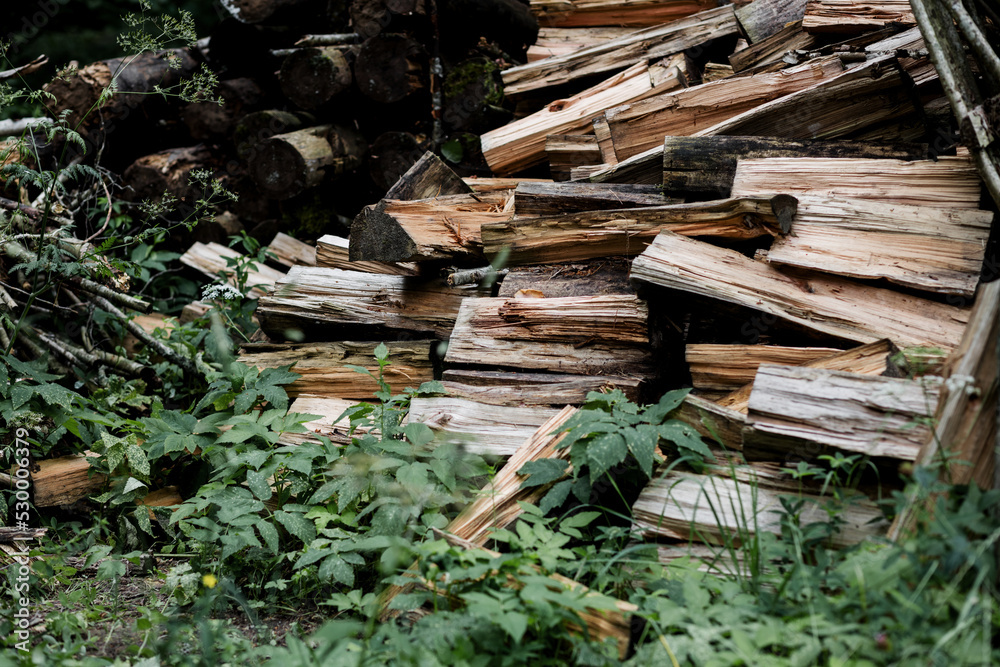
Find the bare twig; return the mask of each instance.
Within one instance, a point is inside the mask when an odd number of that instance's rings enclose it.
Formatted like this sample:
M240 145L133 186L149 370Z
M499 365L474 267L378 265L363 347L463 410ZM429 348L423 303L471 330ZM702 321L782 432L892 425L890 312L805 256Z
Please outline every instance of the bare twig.
M120 310L106 300L97 296L94 301L97 307L119 318L130 333L157 352L162 357L179 366L187 373L196 374L196 369L192 360L178 353L147 332L143 328L128 317Z
M324 34L306 35L295 42L295 46L302 47L335 46L355 44L361 41L360 35L356 33L342 33L340 34Z

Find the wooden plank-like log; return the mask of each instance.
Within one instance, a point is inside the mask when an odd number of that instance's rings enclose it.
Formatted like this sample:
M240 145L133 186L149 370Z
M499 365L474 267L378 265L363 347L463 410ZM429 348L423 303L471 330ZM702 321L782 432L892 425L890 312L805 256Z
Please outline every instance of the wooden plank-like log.
M909 161L878 159L778 158L738 161L731 196L750 196L775 192L888 202L908 205L975 210L979 208L981 183L974 164L966 154L953 157L941 156L936 160Z
M506 196L495 192L493 196L464 194L409 201L384 200L374 207L367 207L357 216L352 224L350 238L350 260L355 261L406 262L447 259L465 256L482 257L481 226L489 222L503 222L512 216L505 208Z
M297 265L315 266L317 252L316 248L286 234L279 232L268 246L268 250L275 254L275 260L285 266L289 267Z
M471 193L473 189L433 152L427 150L387 191L384 199L405 200L416 200L451 195Z
M424 423L435 433L434 446L447 442L458 444L469 453L493 456L511 456L543 424L559 412L558 408L534 406L506 406L483 403L468 399L449 397L433 397L429 398L413 397L407 418L409 423Z
M662 146L665 136L685 136L694 134L770 101L810 87L822 81L836 77L844 71L844 66L837 57L824 57L789 69L705 83L672 93L657 95L645 100L609 109L606 114L617 159L621 161L655 147Z
M628 280L629 265L626 259L611 260L603 259L589 264L564 264L521 267L510 270L501 283L497 296L511 298L524 294L545 298L610 294L635 294Z
M856 0L809 0L804 12L803 27L809 32L824 33L858 34L886 26L914 26L916 22L908 0L867 0L863 3Z
M491 337L504 340L525 340L579 343L594 340L643 345L649 343L648 320L648 309L645 302L632 295L602 295L558 298L526 298L496 299L496 313L491 312L481 317L474 315L470 323L475 328L488 329Z
M740 25L742 34L745 35L750 44L756 44L776 34L785 28L787 24L801 21L805 13L808 0L774 0L767 2L752 2L741 5L735 9L736 18Z
M489 258L508 251L507 260L509 265L568 262L615 255L634 255L643 251L659 231L666 229L689 236L709 236L734 239L748 239L770 234L777 235L790 224L796 201L789 197L776 196L770 199L731 199L643 208L585 212L514 220L482 225L482 237L485 253Z
M283 432L279 438L278 443L284 445L298 445L308 442L320 442L317 436L321 435L330 439L331 443L338 446L345 446L351 443L349 418L338 419L349 408L359 403L358 401L338 398L322 398L311 396L303 396L293 400L288 412L303 415L316 415L317 418L304 423L305 432ZM365 428L358 428L357 435L367 432Z
M931 434L930 418L939 396L941 377L928 376L915 380L849 373L848 372L765 364L760 367L754 381L743 438L745 455L757 458L778 458L792 464L802 460L810 460L830 450L910 461L915 460L922 444Z
M654 241L645 252L633 261L631 276L632 280L693 293L759 310L816 332L862 343L888 338L900 346L937 346L952 350L959 342L969 315L969 308L948 305L823 274L807 273L784 273L765 263L752 260L737 252L664 231Z
M792 139L834 139L846 137L877 125L912 116L919 119L919 112L911 92L911 84L893 55L874 59L814 85L729 117L699 132L702 136L717 135L771 136ZM907 136L896 140L910 140Z
M818 42L817 37L802 30L802 20L790 22L778 31L729 56L729 61L735 71L739 72L755 67L781 61L783 55L789 51L808 50L814 47Z
M808 368L843 371L856 374L879 375L897 374L898 369L891 358L898 350L887 338L876 342L837 352L800 364ZM753 383L751 381L741 387L715 401L720 405L743 414L747 414L749 399L752 392ZM792 365L785 361L783 365Z
M713 0L531 0L530 7L540 26L582 27L605 26L622 26L637 27L658 26L717 6Z
M417 265L409 263L395 263L351 261L349 257L349 239L330 235L323 235L317 242L317 257L316 266L322 267L390 275L415 276L420 273Z
M551 135L546 135L545 148L546 159L548 160L550 173L555 181L568 181L571 177L571 171L573 167L598 163L601 155L596 137L592 135Z
M514 190L521 183L551 183L553 179L537 178L505 177L474 177L466 177L462 179L476 194L481 194L502 191Z
M709 41L735 34L737 27L732 6L724 6L707 10L670 23L637 31L616 39L562 56L547 59L508 69L502 73L505 94L509 97L594 75L624 69L638 63L676 54Z
M207 244L195 242L180 259L181 263L197 270L206 276L214 279L218 277L220 271L229 276L229 284L236 286L236 281L233 269L229 265L227 260L234 260L242 258L242 254L235 250L214 242ZM255 263L256 267L248 270L246 286L253 288L248 292L251 297L259 298L265 294L266 290L285 277L285 274L262 263Z
M706 441L715 446L722 446L728 451L740 451L743 447L743 428L745 424L745 416L741 413L701 397L689 394L672 417L691 425Z
M978 283L993 216L993 212L909 206L899 204L859 200L801 197L793 225L794 233L776 240L767 254L767 260L772 263L819 270L857 278L886 279L893 283L927 291L973 297Z
M518 216L540 216L598 210L633 208L679 203L681 200L665 198L661 187L648 185L616 184L596 184L580 182L568 183L522 183L514 190L514 213Z
M641 99L686 85L686 80L679 66L683 64L683 55L651 64L639 63L574 96L553 102L542 110L485 133L480 137L483 154L492 170L499 174L511 174L544 161L546 137L551 134L575 134L589 130L592 119L611 107Z
M107 480L105 476L91 469L86 457L96 457L96 453L88 451L83 454L76 454L38 461L36 469L31 474L34 507L49 507L72 504L95 493L103 487Z
M640 494L633 507L633 527L649 539L663 538L678 540L737 545L759 532L780 533L783 510L780 497L795 491L784 485L777 485L754 468L748 467L740 471L746 475L747 481L724 477L677 472L654 476L653 480ZM860 501L849 506L840 517L845 522L831 540L834 547L847 546L884 533L888 525L882 518L882 512L873 501ZM823 497L801 493L801 497L815 502L805 502L800 519L803 525L816 522L828 522L830 517L823 507Z
M838 349L825 347L796 347L768 345L696 344L687 344L685 350L685 358L691 374L693 388L700 392L731 392L753 381L758 367L764 363L794 366L838 353Z
M343 341L309 344L287 344L253 343L242 345L239 360L243 363L263 369L295 364L292 371L303 376L285 388L290 397L308 396L349 399L370 400L379 387L375 379L348 368L348 364L366 368L377 378L380 367L374 359L374 349L380 343L372 342ZM391 364L383 370L385 381L398 391L406 387L418 387L421 383L435 379L430 351L435 341L386 341Z
M850 141L835 141L793 140L756 136L717 136L689 137L667 136L663 145L663 189L669 193L709 193L729 197L738 160L778 157L807 157L917 160L928 158L928 144L909 144L883 145Z
M601 26L599 27L578 27L566 28L544 27L539 28L538 37L534 44L528 47L526 62L530 63L558 56L564 56L578 50L601 44L609 40L616 39L635 31L636 28Z
M588 321L580 318L573 318L580 332L577 342L554 342L497 338L492 335L493 328L505 327L509 325L498 313L499 308L510 300L501 298L470 298L463 302L451 336L445 358L446 364L456 364L559 372L582 375L598 375L648 377L652 371L652 357L648 344L625 344L593 337L588 334Z
M361 326L371 335L367 326L388 337L401 335L446 338L450 333L463 298L467 291L448 287L437 281L420 281L401 276L374 274L317 267L293 267L284 279L277 282L274 289L259 300L257 313L262 329L274 340L284 340L286 330L299 330L313 337L318 329L325 336L330 336L330 329L340 326L357 336Z
M573 375L546 373L524 373L454 369L448 369L443 372L442 384L449 396L498 405L525 406L547 406L580 405L586 402L588 392L620 389L631 401L639 401L642 378Z

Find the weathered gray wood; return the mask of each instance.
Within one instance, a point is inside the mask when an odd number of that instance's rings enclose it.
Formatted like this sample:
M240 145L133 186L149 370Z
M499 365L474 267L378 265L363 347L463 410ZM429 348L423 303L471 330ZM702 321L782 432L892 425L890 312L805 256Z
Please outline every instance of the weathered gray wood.
M740 6L734 11L743 33L751 44L756 44L781 31L788 23L801 21L805 13L808 0L774 0L766 2L751 2Z
M776 240L767 254L768 262L817 270L858 278L886 279L894 283L927 291L973 297L978 283L993 216L992 212L924 207L851 199L801 197L793 227L794 233Z
M506 70L502 73L506 96L513 96L534 90L564 83L595 74L620 70L642 61L649 61L678 53L708 41L734 34L737 28L732 6L724 6L697 13L687 18L635 32L628 35L563 56L551 58Z
M384 199L407 200L415 200L452 195L471 193L473 189L433 152L427 151L407 170L387 192Z
M928 158L928 144L881 145L848 141L791 140L757 136L711 136L697 137L667 136L663 146L663 188L666 193L710 193L729 197L738 160L780 157L875 158L910 160Z
M758 369L749 403L749 411L743 436L744 452L748 457L777 458L793 464L835 451L909 461L915 460L921 446L931 435L930 418L938 402L941 378L928 376L915 380L848 373L836 371L765 364Z
M463 297L468 291L445 286L440 281L411 279L403 276L374 274L317 267L293 267L284 279L277 282L273 290L259 300L256 313L262 328L273 340L284 340L287 329L299 330L315 340L316 333L321 330L326 340L336 326L353 329L355 338L360 327L373 327L374 332L390 337L402 335L445 338L449 335Z
M765 263L752 260L737 252L664 231L645 252L633 261L631 280L684 291L756 309L817 332L863 343L888 337L901 347L919 345L954 348L960 340L969 316L969 308L948 305L854 282L840 277L804 272L794 274L784 273Z
M436 397L428 398L414 397L411 401L407 419L408 423L423 423L430 427L435 434L434 445L449 442L461 445L465 451L475 454L497 456L511 456L543 424L560 412L557 408L532 406L526 407L501 406L454 397Z
M808 32L823 33L862 33L888 25L903 26L911 26L916 23L909 0L808 0L803 17L803 26Z
M366 368L377 378L380 367L375 360L374 351L379 342L344 341L308 344L287 344L253 343L241 345L239 359L242 363L262 369L295 364L292 370L302 376L285 388L290 397L307 396L348 399L373 400L379 386L375 379L348 368L348 364ZM385 381L398 391L406 387L418 387L421 383L435 379L430 349L437 342L425 340L421 341L389 341L385 343L389 351L390 364L383 371Z
M543 298L611 294L635 294L628 280L629 265L626 259L602 259L586 264L565 264L521 267L510 270L501 283L497 297L513 298L520 293Z
M716 446L722 446L729 451L741 451L743 447L743 429L746 417L740 412L724 407L704 398L689 394L672 417L688 424L695 428L704 439Z
M797 20L789 23L776 32L729 56L729 61L735 71L738 72L763 65L781 61L783 55L790 51L812 49L818 42L817 38L802 29L802 20Z
M669 199L664 196L662 187L648 185L616 184L596 184L581 182L567 183L522 183L514 190L514 213L518 216L539 216L597 210L632 208L680 203L678 199Z
M633 527L650 539L662 538L718 544L738 543L760 532L780 533L783 509L779 497L794 491L781 484L776 490L772 481L751 467L739 470L748 481L708 475L699 475L674 471L664 476L654 475L653 481L643 490L633 506ZM863 501L851 504L840 518L846 522L832 540L833 546L847 546L884 533L888 525L882 518L882 513L872 501ZM829 521L830 517L823 508L823 498L803 493L802 497L815 501L805 503L801 517L801 524Z
M279 232L266 248L275 254L275 261L287 267L297 265L316 266L316 248L284 233Z
M568 181L571 177L571 171L573 167L599 163L601 159L601 154L595 135L555 135L551 134L546 136L545 145L545 152L549 165L550 173L556 181Z
M639 401L642 378L611 376L592 376L545 373L522 373L458 369L444 370L442 382L448 395L496 405L555 406L584 404L589 392L616 389L620 389L631 401Z
M541 26L585 27L590 26L628 26L633 27L658 26L716 6L715 0L531 0L530 5L531 10Z
M491 320L496 327L504 327L508 324L498 315L498 309L509 299L497 298L473 298L463 302L450 339L445 359L446 364L454 364L535 370L583 375L619 375L646 378L652 375L652 356L648 345L620 343L591 338L587 331L588 322L584 319L577 319L580 335L577 342L553 342L496 338L492 334L492 327L482 324ZM473 326L473 321L479 322L480 326Z
M660 230L668 229L689 236L709 236L734 239L747 239L769 234L777 235L790 224L795 207L795 198L778 196L768 199L728 199L653 207L587 212L530 218L483 224L481 230L485 254L490 258L506 251L508 265L578 261L615 255L635 255L642 251Z

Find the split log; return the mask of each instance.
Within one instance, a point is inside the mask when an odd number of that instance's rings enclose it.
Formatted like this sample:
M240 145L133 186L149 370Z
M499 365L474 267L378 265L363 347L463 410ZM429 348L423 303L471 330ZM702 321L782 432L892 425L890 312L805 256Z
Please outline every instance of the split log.
M743 4L736 8L735 14L740 26L742 34L746 37L750 44L757 44L776 34L785 28L788 23L800 22L803 18L808 0L771 0L767 2L752 2Z
M745 416L741 413L696 395L689 394L672 417L688 424L694 428L702 438L712 445L724 447L728 451L734 452L743 450L743 428L745 424Z
M948 455L948 464L941 473L943 478L954 484L974 483L985 489L994 488L995 479L997 428L998 388L1000 373L1000 344L1000 280L983 285L977 298L969 323L960 345L947 360L940 400L934 412L934 435L926 440L917 455L916 464L926 466L942 460L942 456ZM917 497L910 495L908 507L897 516L889 532L890 539L898 539L913 529L919 510Z
M800 197L792 234L776 240L767 254L767 260L772 263L818 270L856 278L885 279L893 283L932 292L973 297L978 283L993 217L993 212L909 206L893 203L859 200Z
M930 416L938 401L941 378L926 376L917 380L883 377L817 369L764 364L759 368L753 384L743 441L745 455L760 458L779 458L791 466L799 461L810 460L831 450L908 461L915 460L921 446L931 435Z
M531 0L530 7L540 26L559 26L563 28L605 26L621 26L638 27L659 26L715 7L716 3L710 0Z
M384 275L315 267L293 267L284 278L276 283L274 289L259 300L256 312L262 328L273 340L284 340L286 330L298 330L310 335L320 331L326 340L330 340L331 330L357 334L361 330L368 336L384 333L387 338L400 335L445 338L450 334L466 291L450 288L436 281L419 281L402 276Z
M199 199L204 198L205 194L201 188L190 182L191 171L206 169L215 172L221 165L219 158L202 143L194 146L170 149L143 156L135 160L122 174L122 179L126 189L122 196L129 201L139 202L148 200L159 202L166 193L192 206Z
M501 340L524 340L580 343L590 340L642 345L649 343L648 322L648 309L645 302L632 295L603 295L582 297L498 299L497 310L483 317L474 314L470 322L472 327L490 331L488 335Z
M872 0L865 2L858 2L854 0L808 0L803 19L803 26L807 31L817 33L861 33L886 26L899 26L908 27L917 24L908 0Z
M641 99L686 85L686 81L679 66L683 61L683 55L649 65L639 63L572 97L551 103L545 109L481 135L481 143L483 154L493 171L499 174L510 174L542 162L545 158L546 136L553 134L568 134L589 130L592 119L613 106Z
M542 425L558 413L556 408L533 406L519 407L494 405L461 398L445 397L426 398L414 397L411 401L407 419L409 423L422 423L431 428L435 435L432 447L448 442L458 444L466 452L487 456L511 456Z
M807 51L818 45L818 39L813 35L802 30L802 20L796 20L789 23L776 32L729 56L729 61L735 71L739 72L764 65L780 62L786 52L800 50Z
M618 160L614 150L613 141L606 115L602 115L593 119L592 123L593 127L594 135L597 141L601 159L592 164L617 164Z
M733 181L732 196L750 196L773 192L865 200L941 208L978 209L981 189L980 180L973 163L968 156L941 157L936 160L907 161L884 159L777 158L739 161Z
M597 184L572 182L570 183L521 183L514 191L514 214L519 217L552 215L598 210L645 207L680 203L679 199L665 199L662 188L656 186L623 184Z
M302 120L295 114L289 112L277 110L264 110L247 114L238 120L233 131L232 141L235 146L238 157L245 160L251 159L256 153L258 145L276 135L293 132L301 128Z
M838 352L802 363L801 365L807 368L841 371L857 374L878 376L898 373L893 358L898 349L886 338L875 342ZM721 406L743 414L747 414L749 399L754 385L751 381L716 401Z
M571 179L571 169L575 167L597 163L601 161L601 154L596 137L589 135L564 135L548 134L545 141L545 152L549 165L550 173L555 181L565 181Z
M250 78L243 77L221 81L216 90L216 96L224 101L221 106L214 100L191 103L181 109L180 116L192 138L198 141L203 141L230 136L240 118L250 113L264 101L264 94L260 87Z
M719 394L731 392L752 382L759 366L764 363L794 366L801 365L813 360L826 357L839 352L836 348L820 347L795 347L767 345L689 344L685 347L685 358L691 374L693 388L699 392Z
M345 446L351 443L350 423L347 417L338 420L348 409L358 404L358 401L335 398L321 398L305 396L293 400L288 412L303 415L313 415L317 418L303 423L306 432L296 432L284 431L277 442L282 445L299 445L309 442L320 442L317 436L325 436L336 446ZM364 427L359 427L355 433L359 435L369 431Z
M586 264L562 264L546 266L531 266L513 269L503 278L497 296L511 298L528 295L543 298L616 294L635 294L628 280L629 264L626 259L603 259Z
M481 194L502 191L512 191L521 183L551 183L552 179L540 178L498 177L490 177L487 178L474 176L461 179L477 194Z
M428 56L422 44L416 40L403 34L385 33L371 37L360 46L354 66L354 77L360 91L370 99L383 104L398 102L425 88L427 84Z
M505 94L511 97L531 91L574 81L591 75L616 71L644 62L676 54L710 41L735 34L737 29L735 17L731 5L707 10L670 23L645 29L563 56L550 58L503 71Z
M305 243L286 234L279 232L266 248L274 253L277 262L288 267L297 265L312 266L317 265L317 249Z
M466 183L434 153L427 151L403 173L386 192L385 199L406 200L424 199L443 196L471 193L473 189Z
M732 66L709 62L705 64L701 77L702 83L707 83L724 79L733 76L734 72Z
M97 457L95 453L89 451L82 454L70 455L36 462L38 468L31 473L33 500L33 506L38 507L51 507L61 505L68 505L84 499L102 489L107 481L105 476L91 469L86 457Z
M400 264L376 262L357 262L349 260L349 239L329 235L325 235L317 241L317 257L316 266L370 273L406 276L415 276L419 274L419 267L414 264Z
M379 366L374 360L374 350L378 343L344 341L312 344L287 344L251 343L241 346L239 359L242 363L262 369L295 364L292 371L303 376L285 388L291 398L302 396L365 400L372 400L379 386L375 379L379 374ZM391 364L383 370L384 380L398 390L407 387L418 387L421 383L433 380L434 376L431 354L432 341L386 342ZM367 368L375 377L370 377L351 369L347 365Z
M283 62L278 77L282 92L289 99L303 109L316 109L350 87L353 80L351 68L346 53L346 48L330 46L295 49Z
M693 293L755 309L818 333L864 343L887 337L900 346L938 346L952 350L960 340L969 316L969 308L952 306L823 274L803 272L794 274L784 273L765 263L752 260L737 252L664 231L632 265L631 280Z
M662 146L665 136L682 136L691 135L773 100L786 96L840 75L845 69L837 57L826 57L784 70L722 80L703 84L670 94L654 96L646 100L609 109L606 114L617 159L621 161L655 147Z
M329 125L323 125L271 137L256 146L255 154L250 158L250 171L255 183L269 198L282 200L290 198L322 182L327 175L338 175L356 168L362 161L365 151L363 139L354 131L344 127Z
M172 485L158 489L149 493L141 499L136 500L136 505L143 505L149 508L149 514L150 520L158 520L152 508L171 508L183 503L184 499L177 486Z
M383 200L379 205L366 208L353 222L350 237L350 257L352 261L405 262L456 258L468 256L482 257L482 239L480 229L484 223L504 221L511 217L510 212L504 210L504 197L481 195L461 194L411 201Z
M616 157L614 162L609 161L590 170L585 174L580 174L579 179L599 183L662 184L663 147L660 145L618 162Z
M786 485L776 484L752 467L740 467L739 472L746 476L748 481L708 475L699 475L674 471L664 476L654 475L653 481L643 490L633 506L633 528L639 530L648 539L666 538L672 540L693 541L736 546L760 532L780 533L783 508L780 498L795 492ZM844 522L831 540L834 547L844 547L884 533L888 525L876 503L867 500L851 504L840 516ZM800 519L802 525L831 520L824 508L823 497L807 494L795 494L810 501L804 504Z
M719 135L771 136L792 139L835 139L858 135L863 130L905 118L920 118L911 90L911 83L893 56L885 56L867 62L840 75L733 116L699 132L702 136ZM889 140L904 141L912 140L907 134L895 137L891 131ZM923 136L922 122L916 122L917 136Z
M564 56L579 50L601 44L609 40L616 39L635 31L635 28L602 26L600 27L583 27L563 28L543 27L539 29L538 38L527 50L527 62L531 63L551 57Z
M227 260L235 260L242 257L241 253L225 246L215 243L206 244L198 242L191 246L187 252L179 258L181 263L197 270L209 278L218 279L219 272L223 272L228 276L230 285L236 285L234 273ZM256 263L256 268L248 269L246 285L250 289L248 295L253 298L258 298L264 295L268 289L285 277L283 273L264 264Z
M575 325L580 333L576 342L553 342L542 340L518 340L494 337L494 330L510 326L500 315L498 309L512 300L501 298L476 298L463 300L449 343L445 358L445 363L558 372L582 375L620 375L646 378L652 374L652 357L648 344L627 344L605 339L588 329L589 322L582 316L567 317L565 325L567 329Z
M724 197L730 195L738 160L780 157L868 158L910 160L927 159L929 147L925 144L881 145L848 141L798 141L752 136L729 136L685 137L667 136L663 145L663 189L670 193L708 193Z
M496 405L521 406L546 406L581 405L586 402L588 393L615 389L619 389L632 401L640 401L641 378L609 376L593 376L535 373L522 373L457 369L448 369L443 372L442 384L449 396Z
M796 206L794 198L779 195L771 198L720 200L621 210L593 211L489 223L482 225L482 238L485 254L490 258L509 251L508 265L577 261L615 255L634 255L642 252L662 229L690 236L707 236L735 239L748 239L770 234L777 235L788 229Z

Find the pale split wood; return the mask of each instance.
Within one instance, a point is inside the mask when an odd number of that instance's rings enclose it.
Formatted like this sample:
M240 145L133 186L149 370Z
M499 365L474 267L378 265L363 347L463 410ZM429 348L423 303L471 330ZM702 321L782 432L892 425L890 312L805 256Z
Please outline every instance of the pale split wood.
M491 301L497 305L496 314L491 312L482 317L473 316L471 326L498 339L573 342L584 340L596 340L643 345L649 342L648 320L649 314L646 302L631 294L571 297L495 299Z
M680 53L707 41L735 34L737 29L733 8L729 5L706 10L670 23L636 31L627 35L562 56L554 57L505 70L502 74L505 94L511 96L572 81L584 77L624 69L633 65Z
M888 159L814 158L777 158L742 160L738 162L731 196L751 196L774 192L889 202L908 205L975 210L979 208L981 183L973 162L967 155L941 156L936 160L905 161Z
M315 415L316 418L303 423L306 432L284 432L279 437L278 443L284 445L299 445L307 442L316 443L321 442L317 436L327 437L335 446L345 446L351 442L349 418L337 419L348 409L359 404L359 401L339 398L323 398L311 396L301 396L293 401L289 408L289 413L296 413L302 415ZM362 427L357 430L359 435L368 431Z
M553 183L552 179L548 178L495 177L481 177L473 176L463 178L463 181L472 188L475 193L480 194L502 191L514 190L521 183Z
M740 72L750 68L780 61L786 52L800 50L809 50L817 44L817 38L802 29L802 20L790 22L777 32L743 49L737 51L728 58L735 71Z
M241 346L239 359L242 363L262 369L294 364L292 371L302 376L285 387L290 397L306 396L366 400L372 400L379 386L375 378L379 376L379 366L374 357L374 350L380 342L341 341L320 343L294 344L252 343ZM388 348L390 364L383 369L383 380L397 391L407 387L418 388L420 384L435 379L430 351L437 342L428 340L414 341L388 341L383 344ZM372 376L366 375L347 367L348 364L368 369Z
M297 265L316 266L316 248L280 231L266 248L275 254L275 260L285 266L289 267Z
M550 174L556 181L565 181L571 179L571 169L575 167L597 163L601 161L601 153L595 135L573 134L567 135L551 134L546 136L545 145L545 152L549 165Z
M897 368L892 359L898 350L887 338L867 344L855 347L848 350L838 351L800 364L809 368L845 371L856 374L879 375L897 374ZM753 386L752 377L750 382L715 401L720 405L746 415ZM787 360L783 360L782 365L793 365Z
M741 451L743 447L743 429L746 417L741 413L713 402L700 396L689 394L672 417L690 425L710 444L723 447L729 451Z
M766 2L750 2L739 6L734 12L741 27L742 34L746 36L750 44L756 44L781 31L787 24L801 21L806 10L807 0L773 0Z
M641 62L572 97L554 101L538 112L481 135L480 139L483 154L493 172L501 175L514 173L544 161L546 137L551 134L572 134L589 130L592 119L611 107L686 85L686 80L678 65L683 62L683 56L651 64Z
M633 507L633 527L649 539L661 538L738 546L753 535L764 532L780 533L783 508L779 498L790 493L788 488L774 488L769 481L750 468L748 481L709 475L699 475L675 471L656 477L640 494ZM850 505L839 517L845 521L832 540L833 547L844 547L883 534L888 526L874 502L862 500ZM816 495L800 494L807 501L801 513L801 523L829 522L829 515L820 504L825 500Z
M674 92L656 95L644 100L611 108L605 114L610 130L616 157L619 162L653 148L662 147L665 136L686 136L708 129L726 120L773 100L810 87L820 82L840 75L845 69L839 58L831 56L811 61L799 66L779 71L725 79L702 84Z
M414 397L411 401L407 419L408 423L421 423L427 425L435 434L433 445L452 443L459 445L463 450L473 454L493 456L511 456L537 429L557 412L555 408L538 406L502 406L461 398L447 397Z
M228 266L227 259L240 259L244 257L240 252L214 242L206 244L197 241L180 258L181 263L197 270L207 277L218 278L218 272L225 272L231 285L235 286L236 282L233 269ZM246 285L250 288L249 296L256 298L263 296L270 287L283 278L285 274L262 263L255 263L256 268L249 269Z
M764 364L760 367L754 380L743 437L744 453L749 457L780 458L790 465L834 451L908 461L914 461L921 446L931 433L930 418L938 401L941 378L928 375L918 379L891 378L829 370Z
M716 6L715 0L531 0L530 7L540 26L584 27L599 26L624 26L635 27L658 26ZM541 27L540 35L547 29Z
M72 504L98 492L107 482L106 476L92 469L86 457L98 457L96 453L89 451L82 453L38 461L32 468L30 477L32 486L33 502L34 507L49 507Z
M676 233L692 236L708 236L735 239L748 239L766 235L777 235L790 224L795 207L795 200L790 197L775 196L768 198L738 198L630 209L595 211L536 217L482 225L482 235L485 253L489 258L505 251L509 265L567 262L617 255L632 255L642 252L659 232L668 229Z
M515 340L493 337L491 326L483 324L490 322L496 327L508 324L499 316L498 309L509 300L501 298L470 298L463 302L451 336L445 358L446 364L457 364L524 369L585 375L620 375L647 378L654 372L652 354L648 344L624 343L603 339L589 332L587 319L579 317L572 318L579 326L579 339L575 342L558 342L542 340Z
M601 44L606 41L621 37L635 31L633 27L622 27L600 26L598 27L540 27L537 40L527 49L527 62L531 63L551 57L568 55L578 50Z
M414 276L418 275L419 270L416 264L408 263L393 263L354 261L349 260L349 239L332 235L324 235L317 240L317 257L316 266L371 273L393 275Z
M765 263L752 260L737 252L665 231L633 262L631 276L633 280L689 292L758 310L817 332L864 344L886 337L902 347L918 345L952 349L959 343L970 313L970 308L948 305L824 274L802 272L794 274L782 272Z
M863 2L856 0L808 0L803 19L803 26L808 32L861 33L889 25L898 26L913 26L916 22L909 0L867 0Z
M524 405L547 406L582 405L590 392L602 392L619 389L633 402L639 401L642 378L618 376L595 376L542 373L487 371L463 369L448 369L443 372L442 384L448 396L468 399L490 404L519 406Z
M776 239L767 254L767 260L772 263L812 269L858 278L875 279L883 278L900 285L933 292L973 297L978 283L993 217L992 212L956 209L945 209L852 199L836 199L801 196L793 225L793 233Z
M685 348L685 359L692 377L692 384L695 390L701 392L730 392L752 382L759 366L763 363L786 365L798 365L839 352L836 348L822 347L796 347L768 345L710 344L688 344Z

